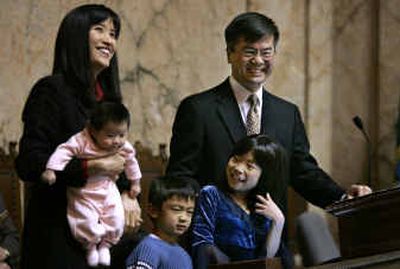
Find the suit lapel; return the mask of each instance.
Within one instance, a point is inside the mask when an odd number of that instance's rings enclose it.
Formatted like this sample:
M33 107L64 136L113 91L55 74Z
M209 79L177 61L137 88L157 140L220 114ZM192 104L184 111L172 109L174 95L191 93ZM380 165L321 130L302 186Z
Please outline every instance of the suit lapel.
M246 136L246 130L245 125L242 119L239 108L235 99L233 92L229 83L229 79L226 79L219 87L217 90L218 96L217 100L218 104L217 109L219 116L226 127L234 143ZM272 100L270 95L264 88L263 93L262 115L261 118L261 133L269 136L275 139L277 138L276 125L276 118L274 114Z
M261 121L261 133L269 136L272 138L276 138L276 127L275 129L276 124L274 124L274 117L273 106L271 103L271 98L268 93L264 88L263 93L262 116Z
M217 109L219 116L226 127L234 143L238 142L242 138L246 136L246 130L241 116L240 111L232 91L231 87L229 83L229 79L227 79L221 85L218 91L219 95L217 99L218 105Z

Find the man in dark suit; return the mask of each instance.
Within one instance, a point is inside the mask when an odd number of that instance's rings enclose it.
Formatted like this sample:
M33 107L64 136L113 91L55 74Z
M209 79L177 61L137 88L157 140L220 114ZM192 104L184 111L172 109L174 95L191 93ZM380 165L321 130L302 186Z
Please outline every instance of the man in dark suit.
M225 166L234 144L239 140L249 134L258 133L266 134L283 145L287 151L289 162L288 180L282 183L285 187L289 184L306 199L317 206L324 207L346 196L346 192L333 181L319 166L309 151L309 144L302 119L297 106L269 93L263 86L272 71L279 37L279 30L271 19L259 13L249 12L238 15L225 29L225 35L228 62L231 66L231 76L219 85L204 92L190 96L183 100L178 109L173 127L173 132L170 147L170 158L167 169L167 174L177 177L191 177L197 179L201 186L214 183L222 178ZM348 197L371 193L370 187L359 185L353 185L347 192ZM280 201L276 201L286 210L286 194ZM249 102L250 95L254 101ZM255 122L255 126L248 127Z

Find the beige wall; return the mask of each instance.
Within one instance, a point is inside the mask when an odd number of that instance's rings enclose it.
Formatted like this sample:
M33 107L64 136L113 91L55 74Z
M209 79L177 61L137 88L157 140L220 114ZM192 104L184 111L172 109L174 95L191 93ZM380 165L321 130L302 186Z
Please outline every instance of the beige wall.
M1 0L0 19L0 28L3 38L0 48L0 147L6 149L8 142L18 140L21 133L20 113L31 86L37 79L49 73L51 69L54 40L59 23L67 11L81 3L94 2L106 3L118 12L122 19L122 33L119 46L120 69L124 99L134 117L130 137L132 141L140 140L156 152L159 143L169 143L172 122L178 104L183 97L219 83L230 73L224 50L223 29L235 14L247 10L263 12L274 18L280 27L282 35L275 71L266 86L270 91L298 104L305 120L312 145L312 150L324 168L332 174L338 182L345 186L364 180L366 173L366 147L361 133L356 130L351 121L353 115L361 115L377 147L379 162L375 170L380 181L373 184L378 188L389 186L392 182L395 137L394 128L399 101L400 57L398 50L400 43L400 0L247 0L136 0L92 1Z

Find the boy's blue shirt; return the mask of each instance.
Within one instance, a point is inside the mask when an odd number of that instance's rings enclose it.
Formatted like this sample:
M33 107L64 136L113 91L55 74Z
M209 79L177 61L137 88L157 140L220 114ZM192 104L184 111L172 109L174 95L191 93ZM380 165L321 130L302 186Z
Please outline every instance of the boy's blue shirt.
M183 269L181 268L189 269L193 269L191 258L184 249L177 244L172 244L165 241L153 234L149 234L151 235L146 236L131 253L126 260L126 269L142 268L151 269Z

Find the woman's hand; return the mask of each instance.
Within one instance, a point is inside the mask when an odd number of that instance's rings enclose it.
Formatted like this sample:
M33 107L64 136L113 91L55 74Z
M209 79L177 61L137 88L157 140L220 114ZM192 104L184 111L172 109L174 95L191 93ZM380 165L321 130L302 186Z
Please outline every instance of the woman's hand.
M261 196L262 195L257 195L257 198L258 202L256 202L255 207L255 212L271 219L275 222L275 224L284 226L283 225L285 220L285 218L282 212L272 199L269 194L268 192L265 197Z
M138 202L137 198L133 199L131 198L128 192L123 192L121 195L122 200L124 209L125 221L125 232L129 233L130 232L137 232L139 229L143 221L141 217L141 209Z
M136 180L132 182L131 183L130 189L128 195L129 193L130 198L134 199L138 198L136 197L141 193L141 189L140 182L139 180Z
M115 181L118 179L119 175L124 169L125 163L125 159L120 153L116 153L116 154L101 158L94 159L90 160L89 159L87 163L88 169L88 174L89 176L101 174L108 176L114 180Z

